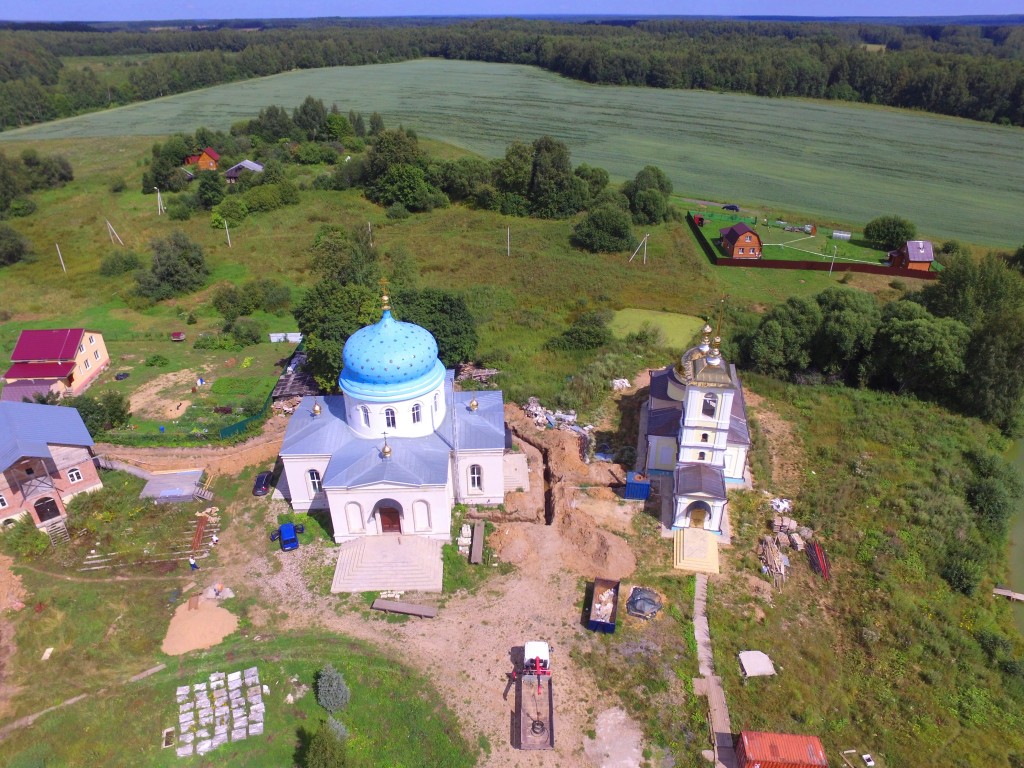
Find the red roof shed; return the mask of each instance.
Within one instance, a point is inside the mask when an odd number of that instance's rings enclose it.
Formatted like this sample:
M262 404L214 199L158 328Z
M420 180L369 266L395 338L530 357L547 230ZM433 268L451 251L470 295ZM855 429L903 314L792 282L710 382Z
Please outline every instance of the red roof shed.
M11 357L12 362L53 361L74 361L85 330L81 328L72 329L36 330L26 330L21 332Z
M787 734L742 731L736 745L737 765L741 768L829 768L823 745L817 737Z

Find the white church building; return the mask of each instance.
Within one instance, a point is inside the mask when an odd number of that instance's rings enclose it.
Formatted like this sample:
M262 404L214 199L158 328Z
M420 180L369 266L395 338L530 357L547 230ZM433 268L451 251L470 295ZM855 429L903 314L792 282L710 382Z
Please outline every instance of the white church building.
M383 315L379 322L361 329L348 338L343 351L343 367L339 379L340 395L304 398L291 416L280 453L284 477L279 486L295 511L329 510L336 543L398 535L450 542L453 504L495 505L503 502L505 489L504 456L507 445L502 392L456 392L453 374L440 363L435 338L423 327L394 319L385 295Z
M646 472L653 477L662 476L666 482L671 481L672 497L671 512L662 524L671 529L698 528L721 533L726 509L728 486L744 484L750 443L742 386L734 365L727 364L720 354L720 338L710 339L711 326L704 325L702 344L686 351L677 364L652 372L647 412L646 445Z

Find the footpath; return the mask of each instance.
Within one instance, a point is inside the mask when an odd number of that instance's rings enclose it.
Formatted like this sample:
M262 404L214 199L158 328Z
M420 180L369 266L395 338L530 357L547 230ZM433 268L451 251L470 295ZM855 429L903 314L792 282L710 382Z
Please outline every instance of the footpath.
M696 694L707 696L713 737L714 752L704 756L714 760L716 768L736 768L736 763L730 719L721 678L715 675L710 633L706 610L707 604L707 574L697 574L694 601L694 629L697 646L700 677L694 679L694 690Z

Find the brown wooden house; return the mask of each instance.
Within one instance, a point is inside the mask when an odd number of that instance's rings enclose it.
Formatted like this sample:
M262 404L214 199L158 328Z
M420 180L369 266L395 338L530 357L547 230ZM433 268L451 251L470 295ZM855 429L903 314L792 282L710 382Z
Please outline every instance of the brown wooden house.
M739 223L727 228L720 230L721 242L722 249L728 257L742 259L756 259L761 258L762 250L762 243L758 234L745 223Z
M185 166L195 166L197 170L202 171L208 170L213 171L217 170L220 155L210 147L206 147L200 154L187 156L184 162Z
M933 247L931 241L908 241L898 249L888 253L890 266L898 268L921 271L929 271L934 260Z

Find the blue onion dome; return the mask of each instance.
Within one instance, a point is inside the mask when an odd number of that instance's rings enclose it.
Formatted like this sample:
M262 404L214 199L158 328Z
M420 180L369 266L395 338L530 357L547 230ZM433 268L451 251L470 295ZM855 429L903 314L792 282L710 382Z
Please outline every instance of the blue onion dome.
M398 321L393 318L389 309L385 308L381 320L354 333L347 341L343 350L343 369L339 378L339 387L348 395L369 401L386 402L422 396L436 388L444 380L445 368L439 360L437 343L429 331L412 323Z

